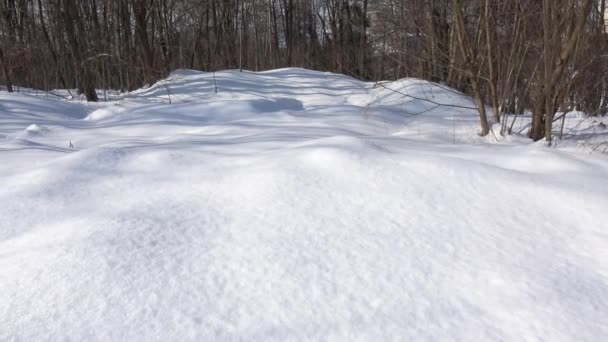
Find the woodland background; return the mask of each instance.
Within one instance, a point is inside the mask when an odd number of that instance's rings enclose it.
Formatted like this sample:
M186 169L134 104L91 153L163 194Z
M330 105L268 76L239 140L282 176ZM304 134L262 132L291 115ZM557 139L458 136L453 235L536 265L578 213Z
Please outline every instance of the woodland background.
M488 134L492 123L504 121L504 115L532 113L532 124L529 134L532 139L551 141L553 124L561 113L576 110L592 115L604 115L608 107L608 37L606 27L606 0L153 0L0 0L0 82L11 92L14 85L47 90L59 88L76 88L91 101L98 101L96 89L132 90L155 82L179 67L211 71L225 69L264 70L292 66L342 73L362 79L374 81L413 77L430 80L464 92L474 97L480 118L480 134Z

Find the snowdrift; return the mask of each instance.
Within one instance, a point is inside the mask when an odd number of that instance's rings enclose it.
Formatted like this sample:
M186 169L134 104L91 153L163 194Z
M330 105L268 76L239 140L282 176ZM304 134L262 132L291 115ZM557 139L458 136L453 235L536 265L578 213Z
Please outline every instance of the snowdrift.
M180 70L154 85L122 96L114 102L91 104L0 92L0 340L253 340L270 341L301 340L556 341L601 341L608 335L608 249L608 158L567 147L549 148L515 139L493 142L476 136L477 120L469 98L443 86L411 79L379 84L361 82L345 76L292 68L259 73L232 71L209 73Z

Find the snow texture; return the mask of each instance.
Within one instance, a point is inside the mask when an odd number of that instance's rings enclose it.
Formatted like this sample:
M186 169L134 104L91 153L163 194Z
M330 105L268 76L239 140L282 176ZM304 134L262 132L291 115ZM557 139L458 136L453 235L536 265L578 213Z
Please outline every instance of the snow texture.
M292 68L258 73L229 71L212 74L181 69L151 87L114 97L112 102L91 104L32 94L0 94L0 340L148 341L194 340L483 341L606 341L608 332L608 158L570 146L550 148L518 138L477 137L478 120L469 98L437 84L411 79L381 84L365 83L344 76Z

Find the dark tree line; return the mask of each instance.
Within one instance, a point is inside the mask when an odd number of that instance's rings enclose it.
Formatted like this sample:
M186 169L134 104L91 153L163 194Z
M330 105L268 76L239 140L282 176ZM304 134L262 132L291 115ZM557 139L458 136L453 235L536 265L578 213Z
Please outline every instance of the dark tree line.
M503 131L509 131L508 114L533 112L531 138L551 140L555 113L574 109L592 113L604 113L608 106L608 38L606 27L606 0L214 0L0 0L0 80L10 91L13 84L43 89L76 88L92 102L98 99L94 88L134 89L154 82L176 68L211 70L238 68L256 70L293 66L338 72L370 80L416 77L442 83L474 96L480 116L481 134L488 134L492 122L503 122ZM486 105L493 109L486 113Z

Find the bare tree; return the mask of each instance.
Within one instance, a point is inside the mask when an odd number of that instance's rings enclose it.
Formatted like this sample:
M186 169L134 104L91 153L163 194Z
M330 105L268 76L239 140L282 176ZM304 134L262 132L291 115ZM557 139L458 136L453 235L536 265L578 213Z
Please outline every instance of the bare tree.
M262 70L288 66L295 66L337 72L368 80L393 79L415 77L443 83L473 96L479 113L481 134L489 133L491 122L503 122L502 134L509 132L508 117L532 111L533 121L529 134L533 140L553 139L552 127L556 112L571 109L583 110L591 114L607 112L608 105L608 37L606 27L606 0L304 0L0 0L0 78L10 91L13 84L39 88L76 88L91 101L97 100L96 88L113 88L130 90L156 81L177 67L211 70L234 68Z

